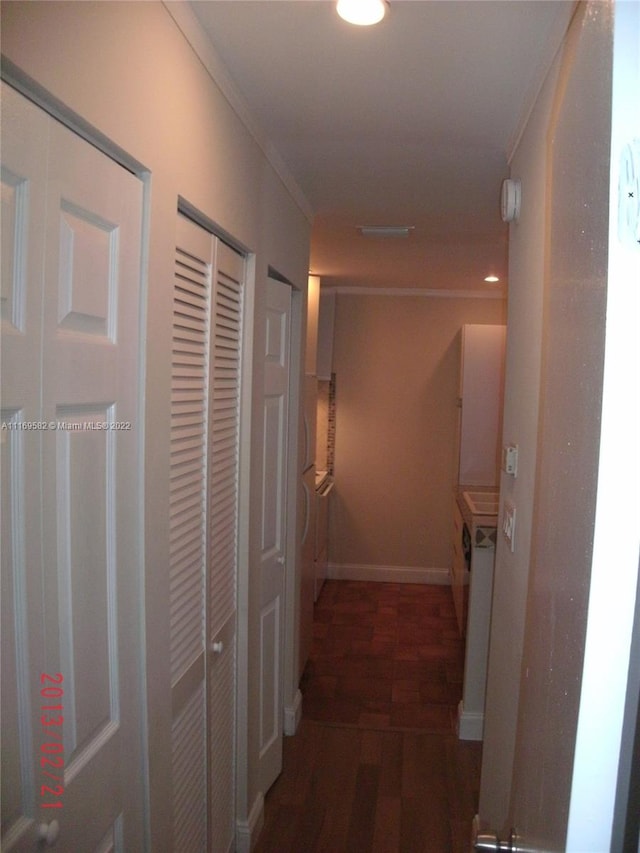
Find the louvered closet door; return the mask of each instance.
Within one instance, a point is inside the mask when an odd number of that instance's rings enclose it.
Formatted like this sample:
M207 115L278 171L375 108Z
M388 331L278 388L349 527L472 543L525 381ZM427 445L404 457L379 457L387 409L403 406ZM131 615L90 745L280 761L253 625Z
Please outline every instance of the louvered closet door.
M179 215L174 280L171 410L170 503L170 655L173 723L172 730L172 751L174 850L178 853L207 850L206 686L205 682L206 449L208 406L208 361L211 275L213 237Z
M239 464L239 431L244 258L218 239L216 246L215 276L213 297L210 393L208 544L208 630L210 654L209 660L210 766L210 849L216 852L233 850L235 834L235 768L236 614Z
M179 215L174 286L171 451L171 661L173 722L172 739L173 758L174 852L209 851L224 853L234 847L235 640L239 397L243 258L208 232L184 217Z

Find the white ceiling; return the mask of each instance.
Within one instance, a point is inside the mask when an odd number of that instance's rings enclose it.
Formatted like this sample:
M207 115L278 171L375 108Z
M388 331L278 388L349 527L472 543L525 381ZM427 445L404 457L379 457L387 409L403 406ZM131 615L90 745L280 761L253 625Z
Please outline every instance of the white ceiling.
M391 0L388 17L375 28L358 28L340 21L330 0L192 0L191 4L251 114L293 175L314 213L311 266L325 284L358 286L484 289L483 276L494 270L505 282L507 230L498 217L501 180L508 174L508 157L565 30L574 2L561 0ZM416 226L408 238L363 238L355 228L364 224Z

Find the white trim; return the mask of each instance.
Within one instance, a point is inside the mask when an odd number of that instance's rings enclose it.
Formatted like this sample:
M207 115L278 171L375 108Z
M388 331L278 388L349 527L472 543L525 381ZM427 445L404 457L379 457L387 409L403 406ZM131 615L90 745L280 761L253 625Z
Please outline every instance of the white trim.
M450 585L451 568L391 566L354 564L343 564L329 563L328 568L328 577L332 579L383 582L410 583L444 585Z
M150 290L149 281L151 224L151 174L147 171L139 175L143 185L143 201L142 218L139 320L139 345L138 386L140 390L138 404L138 443L140 484L138 510L140 522L138 542L140 564L138 580L139 586L138 590L140 611L139 642L142 669L141 702L142 722L141 726L144 797L144 835L145 847L151 849L151 813L150 730L149 707L147 626L148 622L146 585L147 573L146 527L147 500L146 463L147 420L146 413L148 322Z
M151 175L147 167L132 156L78 113L71 109L37 81L33 79L9 59L3 56L0 72L0 79L5 82L81 138L142 180L149 180Z
M344 295L371 296L414 296L436 298L493 299L506 300L506 294L500 290L491 289L465 290L434 289L420 288L398 288L357 286L322 287L322 293L334 293Z
M282 158L252 114L245 99L233 81L219 55L190 5L185 2L167 2L163 0L163 4L194 52L201 61L209 75L258 146L309 223L313 221L314 213L306 197Z
M302 694L300 690L296 690L292 706L284 706L284 732L285 736L292 736L296 734L302 715Z
M236 853L249 853L256 843L260 833L264 825L264 797L262 792L258 792L248 816L247 820L236 820Z
M458 715L457 728L458 738L462 740L473 741L483 741L484 717L484 713L476 712L464 712L462 699L458 706Z

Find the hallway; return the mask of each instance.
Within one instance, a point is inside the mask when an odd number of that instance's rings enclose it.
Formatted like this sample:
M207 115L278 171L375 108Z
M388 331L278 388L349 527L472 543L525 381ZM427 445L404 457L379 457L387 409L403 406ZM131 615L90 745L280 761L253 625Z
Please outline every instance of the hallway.
M457 633L450 588L444 586L328 581L316 605L312 654L303 678L303 720L295 737L285 739L283 772L265 799L265 825L255 853L298 853L312 851L338 853L467 853L473 816L477 809L482 744L458 741L455 732L455 711L461 694L464 645Z

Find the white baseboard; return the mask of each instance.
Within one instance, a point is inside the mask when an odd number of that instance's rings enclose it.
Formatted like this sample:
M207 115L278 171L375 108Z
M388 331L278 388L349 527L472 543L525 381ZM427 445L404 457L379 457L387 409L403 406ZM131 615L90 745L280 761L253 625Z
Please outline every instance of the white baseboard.
M249 853L253 849L264 824L264 796L260 791L255 799L252 807L246 820L236 820L236 853Z
M328 575L330 579L424 584L450 585L451 581L450 577L451 573L449 568L436 568L393 566L329 563L328 568Z
M295 693L293 704L284 708L284 732L285 736L293 736L296 732L302 716L302 695L299 689Z
M457 731L459 739L463 740L478 741L483 741L484 717L484 712L468 712L464 710L463 703L461 700L458 706L458 712Z

